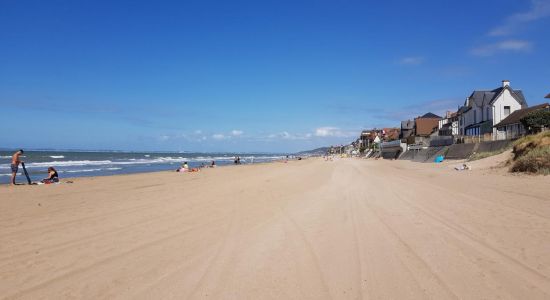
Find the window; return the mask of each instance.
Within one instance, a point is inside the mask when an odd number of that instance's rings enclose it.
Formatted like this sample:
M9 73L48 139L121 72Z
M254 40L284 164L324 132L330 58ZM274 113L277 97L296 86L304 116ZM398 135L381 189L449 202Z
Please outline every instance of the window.
M504 106L504 115L505 117L509 115L510 113L510 106Z

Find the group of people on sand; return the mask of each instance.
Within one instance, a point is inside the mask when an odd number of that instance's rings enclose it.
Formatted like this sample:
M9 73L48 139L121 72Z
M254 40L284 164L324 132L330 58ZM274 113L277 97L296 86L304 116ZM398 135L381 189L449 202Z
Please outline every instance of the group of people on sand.
M17 151L12 155L11 168L11 183L12 185L16 185L16 178L19 167L21 164L24 168L24 163L25 162L21 161L21 157L24 153L24 149L21 149ZM60 182L59 181L59 176L57 170L53 167L48 167L47 171L49 175L45 178L41 180L41 183L47 184Z
M205 165L204 163L198 168L190 168L187 162L184 162L180 168L176 169L176 172L199 172L201 168L215 168L216 166L216 165L215 161L212 161L210 165Z

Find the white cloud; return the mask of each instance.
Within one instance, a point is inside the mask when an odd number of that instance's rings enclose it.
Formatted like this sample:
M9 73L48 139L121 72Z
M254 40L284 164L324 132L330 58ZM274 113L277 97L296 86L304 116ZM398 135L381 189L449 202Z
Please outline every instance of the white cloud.
M241 136L244 132L240 130L232 130L231 133L231 135L236 136Z
M532 48L532 43L528 41L522 40L506 40L491 44L485 45L471 49L470 54L478 56L491 56L498 53L503 52L529 52Z
M195 130L194 133L195 135L199 135L202 134L202 130L198 129L200 130Z
M541 19L541 18L550 17L550 0L531 0L531 6L527 11L509 16L503 24L491 30L487 35L494 36L507 36L513 34L525 24L531 22Z
M423 57L415 56L417 57L406 57L402 58L399 62L399 64L404 65L420 65L425 62Z
M357 135L357 131L344 131L339 128L335 127L332 127L326 126L324 127L320 127L316 129L314 135L318 137L353 137Z
M267 140L279 139L290 140L306 140L311 138L313 134L309 133L304 134L298 133L290 133L286 131L281 131L283 132L275 133L267 135Z

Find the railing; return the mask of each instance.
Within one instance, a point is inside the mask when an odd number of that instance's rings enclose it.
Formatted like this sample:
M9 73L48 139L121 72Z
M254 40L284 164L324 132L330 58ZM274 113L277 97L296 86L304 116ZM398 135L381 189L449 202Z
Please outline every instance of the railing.
M490 132L486 134L474 136L455 136L455 143L477 143L489 141L494 141L493 136Z

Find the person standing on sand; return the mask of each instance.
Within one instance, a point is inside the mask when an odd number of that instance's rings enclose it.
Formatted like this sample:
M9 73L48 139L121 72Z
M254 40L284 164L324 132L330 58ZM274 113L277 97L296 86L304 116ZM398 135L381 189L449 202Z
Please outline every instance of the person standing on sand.
M25 152L21 149L19 150L13 154L11 164L11 173L12 171L11 178L11 184L14 185L16 184L15 181L18 170L19 164L23 162L20 160L20 156Z

